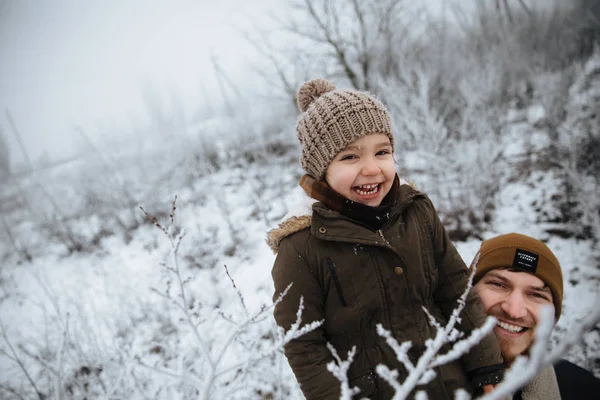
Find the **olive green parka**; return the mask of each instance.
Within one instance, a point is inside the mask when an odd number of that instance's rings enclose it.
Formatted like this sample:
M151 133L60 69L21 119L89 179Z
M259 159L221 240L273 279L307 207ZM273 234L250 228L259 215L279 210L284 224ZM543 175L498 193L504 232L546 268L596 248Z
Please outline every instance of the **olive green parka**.
M289 292L275 308L274 315L278 325L287 330L295 321L301 295L304 300L303 323L324 320L321 327L292 341L285 346L285 354L307 400L339 399L340 383L325 367L333 358L325 343L330 342L343 360L354 345L358 349L348 374L350 385L361 389L358 398L389 399L394 395L393 388L376 374L375 369L379 363L398 370L400 382L406 377L406 371L384 339L377 333L376 326L380 323L400 343L411 340L410 357L414 364L424 351L426 340L435 337L435 328L430 325L423 306L444 326L468 284L468 269L450 240L429 198L409 185L402 184L399 199L391 210L391 218L380 230L375 231L332 210L317 202L312 205L312 214L290 217L267 235L267 242L277 255L272 271L276 298L293 282ZM424 387L431 399L454 399L454 390L460 387L470 390L467 372L502 363L501 352L494 336L490 334L459 360L438 368L436 378ZM485 321L486 316L477 296L471 291L458 328L467 335Z

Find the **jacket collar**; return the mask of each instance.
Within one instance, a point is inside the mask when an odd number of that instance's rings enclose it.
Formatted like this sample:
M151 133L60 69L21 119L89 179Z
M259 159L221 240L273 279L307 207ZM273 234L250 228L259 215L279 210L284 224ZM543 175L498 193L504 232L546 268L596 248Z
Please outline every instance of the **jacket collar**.
M313 226L313 218L318 219L325 229L323 233L316 225L312 227L312 233L324 239L332 236L342 240L344 235L340 235L339 232L347 232L347 225L351 221L338 212L328 209L321 203L303 194L301 202L290 208L290 210L284 217L282 221L277 228L273 229L267 233L266 242L275 254L278 252L279 245L284 238L309 227ZM406 181L400 179L400 194L398 204L392 212L400 214L413 198L423 194ZM372 238L367 240L371 245L375 239L379 244L385 244L385 241L365 226L363 232L372 234ZM348 241L360 242L361 241L354 235L347 237ZM351 222L356 226L356 222Z
M540 371L522 390L522 400L537 400L541 399L548 400L560 400L561 398L558 384L554 368L552 365Z

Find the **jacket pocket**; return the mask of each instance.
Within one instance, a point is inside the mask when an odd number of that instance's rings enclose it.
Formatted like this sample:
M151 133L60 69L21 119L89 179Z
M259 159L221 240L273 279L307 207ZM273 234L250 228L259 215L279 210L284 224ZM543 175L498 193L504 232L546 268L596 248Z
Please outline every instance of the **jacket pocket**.
M336 289L342 305L345 307L347 304L344 297L342 290L341 284L338 276L336 270L335 266L332 260L328 256L327 261L327 263L333 278Z
M433 227L430 222L427 222L426 224L430 242L432 251L434 268L436 271L439 267L439 265L438 256L436 252L435 241L435 234L433 228Z
M437 288L438 283L439 265L438 255L436 252L435 239L435 235L432 224L429 222L426 223L427 233L427 239L428 243L423 244L431 249L431 266L427 272L429 280L429 297L433 296Z
M376 379L376 375L373 369L368 369L366 372L353 378L349 379L349 386L352 388L357 386L360 391L356 398L362 398L372 396L378 391L378 388Z

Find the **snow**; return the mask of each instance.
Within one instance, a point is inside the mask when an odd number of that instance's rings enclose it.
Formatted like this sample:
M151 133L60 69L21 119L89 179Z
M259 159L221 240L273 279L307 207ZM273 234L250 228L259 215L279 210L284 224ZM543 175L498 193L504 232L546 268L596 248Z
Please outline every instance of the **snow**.
M0 384L31 397L35 395L9 348L16 350L27 371L49 397L55 389L52 379L57 376L75 393L71 397L110 397L167 399L193 396L205 382L210 357L221 360L222 369L250 360L251 368L242 367L222 376L213 398L302 398L297 384L282 352L268 353L281 339L270 312L248 322L247 316L258 314L273 301L273 285L270 274L275 256L265 242L265 234L287 214L299 211L295 207L304 195L298 184L301 173L295 136L291 128L260 136L244 135L229 137L218 131L209 143L191 133L186 139L148 142L141 151L125 144L108 157L100 150L69 162L2 186L3 197L21 200L4 206L2 216L15 239L18 253L5 233L0 239L0 320L4 337L0 339ZM600 278L598 244L577 234L579 227L563 220L555 200L564 194L565 179L549 166L547 149L553 142L543 127L545 105L534 103L524 114L510 109L502 133L482 143L476 138L451 143L442 156L429 148L397 149L402 178L416 181L417 188L429 194L443 217L469 210L481 217L489 212L489 221L466 227L475 234L454 243L468 265L484 239L512 231L545 240L562 265L564 280L563 313L551 336L554 345L562 342L597 303ZM565 357L600 376L600 336L595 329ZM140 205L166 227L176 194L175 233L186 232L178 252L179 277L174 271L169 239L142 214ZM244 319L248 325L218 359L228 339ZM574 110L592 96L571 93ZM179 278L184 282L187 308L178 306L182 301ZM585 77L573 89L592 90ZM210 121L189 130L208 129L219 121ZM593 75L597 59L583 69ZM59 201L54 208L44 191ZM84 244L80 251L71 250L73 243ZM255 363L256 355L270 354ZM25 251L33 257L29 261L22 256Z
M164 293L166 280L174 278L159 263L168 259L169 247L162 232L150 223L145 223L132 232L129 240L120 235L110 235L101 239L99 246L89 252L66 254L61 247L51 246L38 250L30 263L18 262L15 256L9 256L1 272L3 292L0 315L11 341L26 347L33 353L48 354L49 361L55 360L55 352L65 327L79 348L66 359L65 380L72 379L75 370L83 365L102 366L101 378L115 381L125 365L131 369L131 357L142 357L149 366L159 361L170 365L169 355L180 350L194 355L195 342L182 324L180 313L153 290ZM187 232L180 249L183 279L191 279L187 286L190 299L206 309L219 308L223 313L238 321L243 314L238 294L225 272L225 264L251 314L272 302L273 290L270 271L275 256L265 243L265 232L276 225L302 193L297 184L300 169L285 157L271 159L268 166L244 164L225 168L205 176L185 187L177 201L176 220ZM502 184L494 214L493 228L484 233L484 238L511 231L524 233L546 240L561 262L565 279L565 302L563 315L555 331L558 340L569 326L585 316L595 297L600 276L594 260L595 252L591 241L559 238L546 233L539 217L552 212L546 201L557 188L551 173L534 172L526 181ZM201 330L215 349L231 329L232 324L217 319ZM279 364L284 385L279 387L293 397L300 394L284 357L280 354L269 369ZM598 354L598 336L587 338L586 356L582 349L570 351L569 358L580 363ZM145 383L149 393L161 387L173 389L173 380L157 372L138 370L139 375L154 376L152 384ZM0 374L11 383L23 379L15 365L3 357ZM468 264L477 251L480 240L455 243ZM167 225L172 199L163 198L162 209L144 207L149 214L160 212L159 222ZM273 318L269 317L248 330L248 334L268 335L274 328ZM93 231L103 221L93 214L87 220ZM227 353L224 365L236 362L242 354ZM221 182L218 197L202 188L213 187ZM29 359L31 370L43 375L43 370ZM32 221L24 221L20 229L32 229ZM160 346L164 352L148 353L154 346ZM208 313L204 318L215 318L214 314ZM265 390L274 390L268 384Z
M546 117L547 113L542 104L536 104L528 108L527 113L527 121L530 125L534 126L540 122Z

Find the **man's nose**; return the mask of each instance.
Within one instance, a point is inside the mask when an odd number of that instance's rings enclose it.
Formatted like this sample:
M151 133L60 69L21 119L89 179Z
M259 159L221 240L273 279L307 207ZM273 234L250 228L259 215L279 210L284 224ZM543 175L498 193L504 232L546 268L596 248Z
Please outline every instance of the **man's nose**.
M506 314L512 318L517 319L526 317L527 313L527 310L525 306L525 302L522 293L516 291L512 291L504 300L501 305L502 309Z

